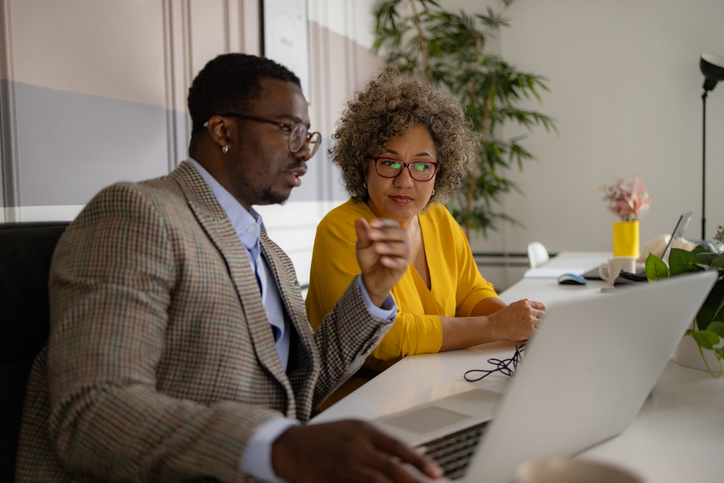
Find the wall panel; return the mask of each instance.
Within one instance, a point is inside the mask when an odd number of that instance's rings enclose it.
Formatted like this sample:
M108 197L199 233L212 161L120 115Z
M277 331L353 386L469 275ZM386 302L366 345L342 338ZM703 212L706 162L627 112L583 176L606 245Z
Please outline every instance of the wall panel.
M260 54L259 0L0 0L0 25L3 29L0 39L0 148L2 152L0 194L0 221L71 220L101 188L120 180L135 181L165 174L186 158L191 126L186 110L186 96L192 79L208 60L221 53L238 51ZM308 277L310 256L316 224L326 212L348 196L342 191L336 169L328 162L326 152L335 123L347 98L383 63L368 51L372 0L308 0L312 102L309 109L313 127L323 134L323 147L309 163L309 171L284 207L261 207L270 235L291 253L303 284Z
M164 71L163 7L161 1L65 0L6 0L11 7L15 81L48 88L159 106L165 106Z
M111 0L1 0L0 23L2 30L0 57L0 146L2 153L0 195L3 212L0 220L71 219L98 190L114 181L143 179L167 173L186 157L191 128L185 105L188 88L192 79L206 62L220 53L244 50L259 53L259 6L257 0L149 0L130 2Z

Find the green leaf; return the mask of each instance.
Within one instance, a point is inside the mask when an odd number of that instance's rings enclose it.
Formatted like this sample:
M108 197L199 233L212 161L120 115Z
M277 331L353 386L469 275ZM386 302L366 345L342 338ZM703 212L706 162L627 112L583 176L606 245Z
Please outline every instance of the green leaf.
M695 254L700 263L705 265L708 269L712 263L719 255L718 253L704 252Z
M720 269L724 268L724 254L722 254L715 258L710 264L711 267L714 268Z
M661 259L650 253L649 254L645 263L645 268L647 277L649 281L652 281L663 278L667 278L669 275L669 268Z
M705 329L716 334L720 337L724 338L724 322L718 321L714 321Z
M696 247L690 252L694 254L705 253L711 253L718 254L717 250L716 249L713 244L709 243L701 243L696 246Z
M714 346L718 344L720 339L718 335L712 332L706 331L695 331L690 335L695 339L697 343L701 348L708 349L713 349Z
M670 251L669 262L669 266L671 277L682 273L696 272L701 270L696 265L699 261L696 255L686 250L674 248Z
M707 329L710 324L714 321L724 321L724 281L718 281L714 286L705 300L697 315L697 325L700 330Z

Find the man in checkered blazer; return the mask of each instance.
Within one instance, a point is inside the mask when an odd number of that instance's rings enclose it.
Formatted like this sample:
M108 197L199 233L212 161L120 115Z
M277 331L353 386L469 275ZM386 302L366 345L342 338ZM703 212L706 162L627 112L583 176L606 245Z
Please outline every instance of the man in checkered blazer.
M187 99L193 124L189 155L170 175L139 183L119 183L105 189L92 200L65 233L54 254L50 277L51 333L47 346L38 356L30 375L18 452L17 481L281 481L415 481L400 464L408 462L434 478L441 470L432 462L366 423L351 421L305 426L312 409L357 369L393 322L396 308L389 291L407 268L409 249L404 231L392 220L357 221L357 258L362 271L316 333L310 329L294 268L285 253L261 232L261 219L251 206L283 202L300 180L320 142L319 133L308 133L309 116L297 76L271 60L240 54L227 54L210 61L194 80Z

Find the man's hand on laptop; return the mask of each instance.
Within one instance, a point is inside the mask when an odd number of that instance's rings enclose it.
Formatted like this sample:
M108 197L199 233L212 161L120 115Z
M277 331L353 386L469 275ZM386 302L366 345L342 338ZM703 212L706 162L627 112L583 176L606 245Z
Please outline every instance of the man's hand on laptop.
M279 437L272 445L272 464L277 476L295 482L341 482L345 481L414 483L420 481L403 468L403 463L408 463L431 478L436 479L442 476L442 470L433 460L409 447L400 441L384 433L368 423L356 420L346 420L335 422L302 426L292 426Z

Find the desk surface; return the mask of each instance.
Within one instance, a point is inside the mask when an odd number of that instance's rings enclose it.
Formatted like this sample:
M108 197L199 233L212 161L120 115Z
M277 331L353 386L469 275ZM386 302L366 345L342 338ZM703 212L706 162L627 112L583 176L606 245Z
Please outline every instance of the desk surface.
M710 483L724 480L724 476L719 463L724 445L724 377L716 380L707 372L682 367L670 361L636 419L623 433L582 453L588 457L624 466L634 471L651 483ZM491 357L510 356L514 346L508 343L493 343L456 351L412 356L404 359L315 418L314 423L353 417L368 420L479 387L499 391L503 390L507 377L495 374L477 383L468 383L463 376L466 370L492 368L486 361ZM608 295L600 290L606 283L590 281L586 286L558 285L555 279L525 278L501 294L501 299L509 303L522 298L538 300L548 304L585 297L604 297ZM557 262L568 264L577 258L589 264L594 254L561 253ZM603 262L607 254L595 254Z

